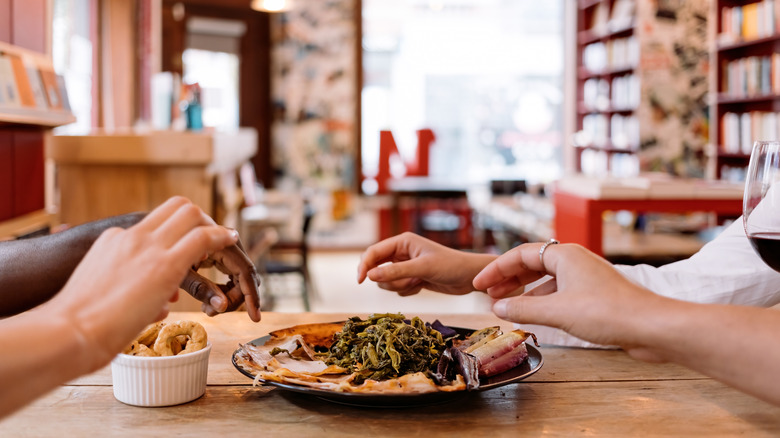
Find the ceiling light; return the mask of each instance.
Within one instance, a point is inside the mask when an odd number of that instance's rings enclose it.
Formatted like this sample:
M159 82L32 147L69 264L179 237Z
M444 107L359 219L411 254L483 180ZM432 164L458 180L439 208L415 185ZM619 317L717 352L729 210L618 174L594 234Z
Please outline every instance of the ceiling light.
M271 13L282 12L289 10L290 6L290 0L252 0L251 4L251 8L258 11Z

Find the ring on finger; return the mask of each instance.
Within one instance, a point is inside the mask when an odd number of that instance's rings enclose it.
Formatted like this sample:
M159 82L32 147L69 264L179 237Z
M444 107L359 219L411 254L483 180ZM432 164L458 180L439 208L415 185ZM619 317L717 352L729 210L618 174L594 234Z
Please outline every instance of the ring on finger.
M542 245L539 251L539 256L540 262L544 267L543 257L544 253L548 246L553 245L561 243L555 239L551 238L546 242Z

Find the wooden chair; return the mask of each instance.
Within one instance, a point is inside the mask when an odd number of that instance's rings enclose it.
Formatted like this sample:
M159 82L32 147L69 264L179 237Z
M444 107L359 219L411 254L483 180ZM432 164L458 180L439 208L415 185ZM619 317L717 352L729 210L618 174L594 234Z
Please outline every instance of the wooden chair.
M289 239L281 238L271 247L266 256L260 259L258 263L258 269L261 274L267 280L274 276L296 274L301 276L301 296L305 311L311 311L310 300L316 293L311 277L308 265L309 255L308 237L315 214L315 209L308 200L303 200L303 214L302 229L298 239ZM270 291L270 281L266 281L266 290L269 290L270 299L273 299L273 291Z

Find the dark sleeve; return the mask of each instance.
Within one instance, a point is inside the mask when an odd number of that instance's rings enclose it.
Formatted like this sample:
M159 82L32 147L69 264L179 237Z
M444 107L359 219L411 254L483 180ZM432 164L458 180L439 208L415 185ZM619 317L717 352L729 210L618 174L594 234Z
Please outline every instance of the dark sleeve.
M56 294L64 285L76 267L101 233L111 227L128 228L141 220L146 213L132 213L87 223L56 233L39 237L0 242L0 317L13 315L25 311L46 301Z

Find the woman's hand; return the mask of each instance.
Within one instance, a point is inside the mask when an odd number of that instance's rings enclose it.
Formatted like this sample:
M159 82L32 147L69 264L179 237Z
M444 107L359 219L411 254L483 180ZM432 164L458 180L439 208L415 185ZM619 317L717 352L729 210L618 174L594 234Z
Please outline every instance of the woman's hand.
M396 292L401 296L413 295L424 289L455 295L466 294L473 291L472 282L474 275L496 257L489 255L467 253L449 248L410 232L407 232L384 240L369 247L362 255L358 270L358 282L361 283L367 278L378 283L379 287Z
M500 256L474 278L474 287L486 290L490 296L499 300L494 303L493 310L500 318L520 323L545 325L559 328L573 335L588 341L605 345L618 345L633 354L646 360L656 360L650 352L641 351L643 342L636 333L642 332L644 321L652 321L647 312L663 312L662 308L670 304L667 300L628 281L605 260L578 245L572 244L549 245L545 250L542 263L539 253L542 243L533 243L519 246ZM554 278L516 297L504 298L511 292L548 274Z

